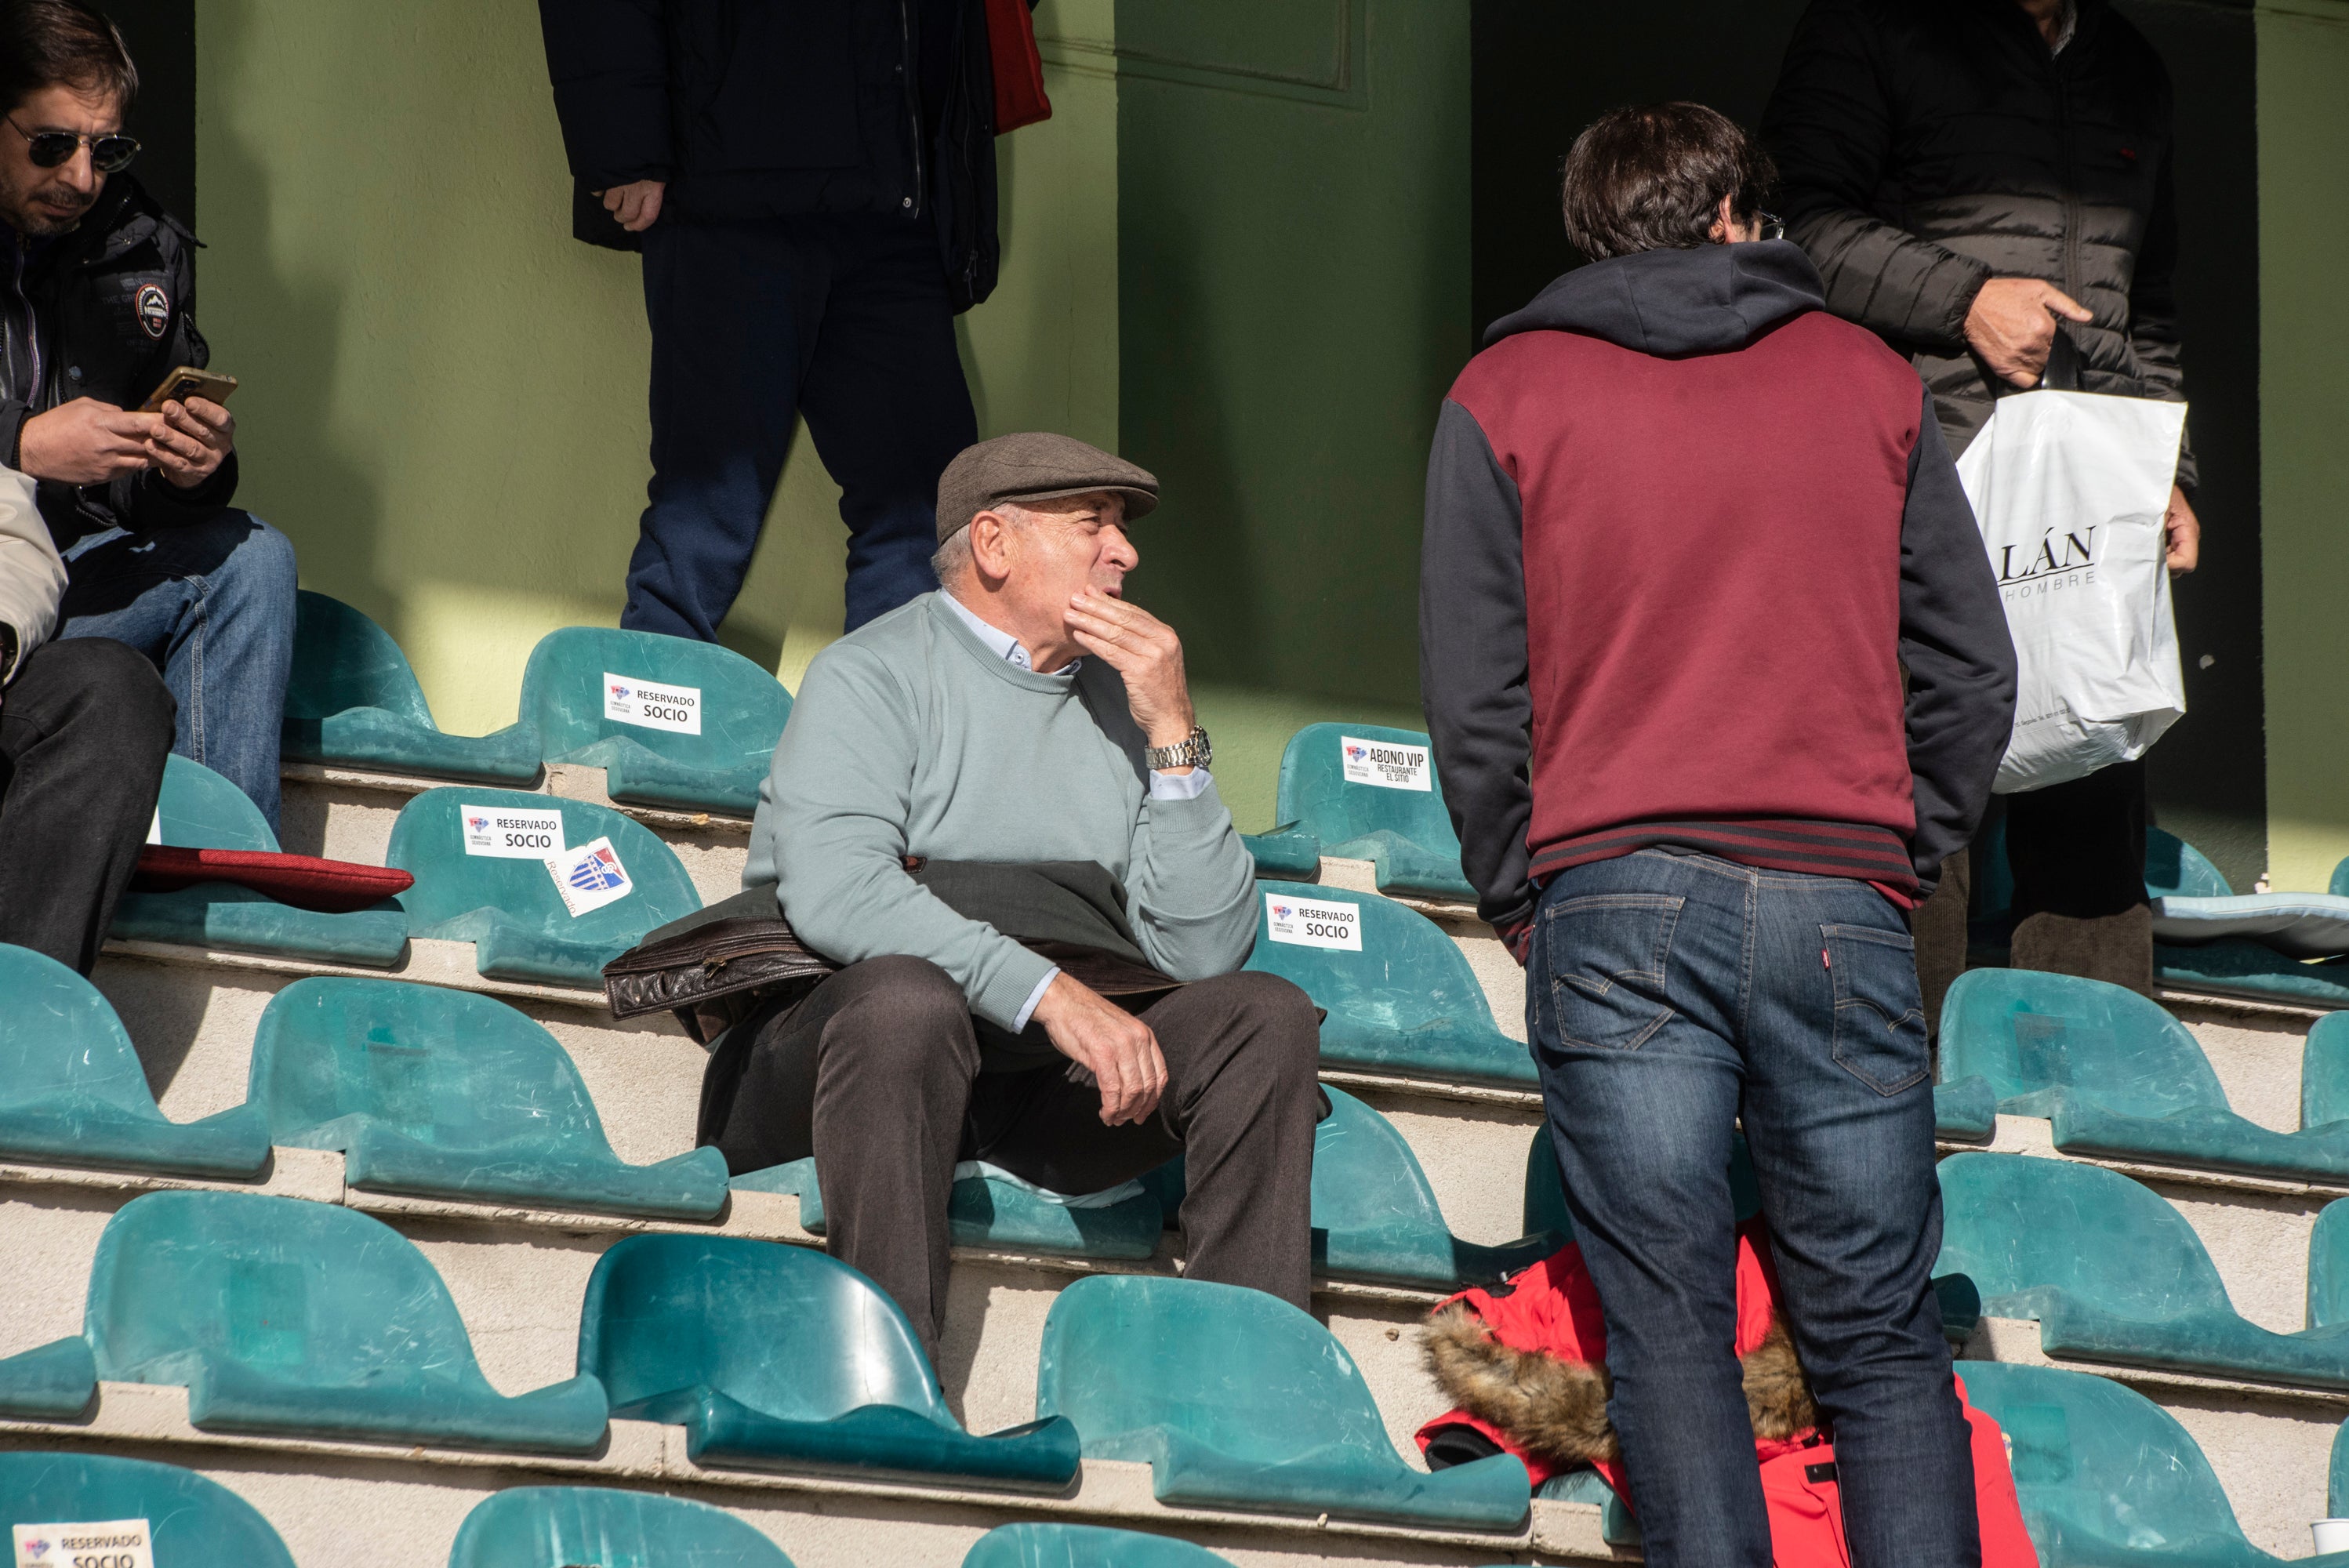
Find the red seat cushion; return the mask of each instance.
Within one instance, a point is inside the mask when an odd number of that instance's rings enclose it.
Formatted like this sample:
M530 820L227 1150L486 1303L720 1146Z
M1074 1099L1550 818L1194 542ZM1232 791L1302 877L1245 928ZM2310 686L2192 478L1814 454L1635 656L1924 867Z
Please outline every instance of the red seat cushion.
M331 914L362 910L412 887L415 878L406 871L289 853L150 845L142 846L130 886L143 892L173 892L205 882L224 882L257 892L293 906Z

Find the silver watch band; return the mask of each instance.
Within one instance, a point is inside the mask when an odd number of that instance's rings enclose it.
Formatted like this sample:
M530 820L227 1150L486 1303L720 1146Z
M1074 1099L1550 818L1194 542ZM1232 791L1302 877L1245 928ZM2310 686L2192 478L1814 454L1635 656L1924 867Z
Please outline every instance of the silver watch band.
M1211 748L1206 730L1195 725L1183 741L1174 746L1145 748L1145 762L1154 770L1182 767L1206 767L1211 758Z

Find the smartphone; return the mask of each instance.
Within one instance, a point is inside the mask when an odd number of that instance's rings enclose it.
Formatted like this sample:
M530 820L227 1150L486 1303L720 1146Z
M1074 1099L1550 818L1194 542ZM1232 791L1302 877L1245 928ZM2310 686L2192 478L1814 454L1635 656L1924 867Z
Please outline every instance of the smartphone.
M158 412L166 401L183 401L191 397L204 397L217 404L224 404L239 385L236 377L183 366L171 370L139 411Z

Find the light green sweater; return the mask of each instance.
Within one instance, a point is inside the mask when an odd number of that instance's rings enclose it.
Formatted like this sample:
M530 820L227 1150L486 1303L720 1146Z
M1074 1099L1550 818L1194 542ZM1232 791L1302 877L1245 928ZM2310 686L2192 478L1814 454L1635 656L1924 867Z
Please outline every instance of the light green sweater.
M1193 800L1150 799L1143 738L1131 717L1121 676L1102 660L1088 657L1074 673L1036 674L993 655L933 593L869 624L818 654L806 673L761 792L744 874L745 888L776 884L782 914L811 946L843 964L889 954L926 957L956 979L978 1016L1008 1029L1052 965L988 925L959 916L905 873L903 857L1006 863L1091 861L1107 868L1127 890L1127 916L1143 951L1161 971L1184 981L1232 972L1247 959L1257 928L1252 861L1212 783Z

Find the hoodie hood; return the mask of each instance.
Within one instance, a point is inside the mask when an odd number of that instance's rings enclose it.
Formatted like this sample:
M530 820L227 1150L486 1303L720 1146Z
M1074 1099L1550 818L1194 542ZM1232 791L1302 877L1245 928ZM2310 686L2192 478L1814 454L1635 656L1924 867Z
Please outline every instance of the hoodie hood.
M1649 251L1592 263L1556 279L1526 307L1493 324L1484 335L1485 347L1521 332L1557 330L1594 335L1622 347L1663 357L1742 349L1764 332L1801 313L1825 307L1823 282L1806 254L1791 241L1768 241Z

